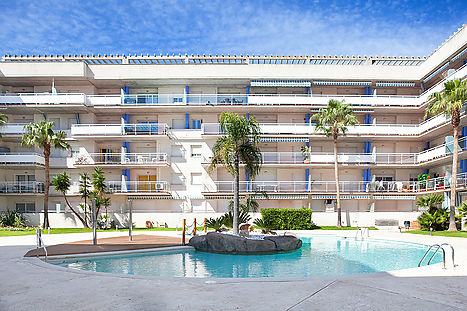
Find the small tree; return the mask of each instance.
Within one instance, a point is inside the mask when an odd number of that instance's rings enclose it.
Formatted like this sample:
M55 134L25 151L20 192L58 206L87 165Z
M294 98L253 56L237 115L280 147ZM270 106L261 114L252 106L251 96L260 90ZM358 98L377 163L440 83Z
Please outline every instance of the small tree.
M467 81L461 79L451 80L444 83L444 92L436 92L431 95L430 98L435 100L429 103L426 109L426 118L430 115L437 115L443 113L446 117L450 117L453 130L453 136L454 146L452 162L451 193L451 198L449 224L449 231L457 231L455 219L456 200L455 199L456 195L457 179L458 153L459 130L461 110L467 99Z
M104 206L105 200L105 195L107 188L107 186L105 182L106 179L102 169L99 167L95 167L94 172L92 176L92 184L94 188L93 194L92 194L96 199L96 215L98 215L100 210L101 206Z
M72 206L69 202L65 193L69 191L71 184L71 180L69 174L68 176L66 172L62 172L64 173L58 175L54 178L53 178L51 182L53 186L54 186L56 191L62 193L63 196L67 205L70 209L75 215L82 223L85 228L88 228L88 226L85 218L80 215Z
M0 127L5 125L7 123L8 119L8 117L4 114L0 114ZM2 137L0 133L0 138Z
M234 176L234 187L233 191L234 197L233 220L232 225L234 234L238 234L239 216L239 182L240 168L239 170L240 161L244 163L252 179L261 171L262 155L258 146L261 132L260 126L254 118L247 118L234 113L229 113L223 112L220 118L220 127L221 131L224 135L217 140L212 149L213 153L210 169L211 170L221 164L225 165L228 172Z
M342 227L341 203L340 196L339 173L337 139L340 134L345 135L348 126L353 126L359 123L358 120L351 109L349 104L344 104L344 100L340 101L330 99L326 108L321 108L319 112L312 117L317 121L316 131L324 132L328 137L332 137L334 145L334 163L336 186L337 210L338 216L337 227Z
M71 147L66 141L66 133L63 131L54 132L53 130L54 122L41 121L38 123L31 123L25 126L21 144L28 147L38 147L43 149L45 164L45 186L44 209L44 220L43 227L44 229L50 227L48 215L48 204L50 181L50 169L49 165L51 149L52 148L65 150Z
M89 175L85 172L83 172L80 176L79 184L80 188L79 192L80 192L81 196L84 200L84 204L82 207L84 211L85 219L87 225L89 222L88 211L87 213L88 206L87 202L90 197L92 194L91 186L92 187L91 181Z

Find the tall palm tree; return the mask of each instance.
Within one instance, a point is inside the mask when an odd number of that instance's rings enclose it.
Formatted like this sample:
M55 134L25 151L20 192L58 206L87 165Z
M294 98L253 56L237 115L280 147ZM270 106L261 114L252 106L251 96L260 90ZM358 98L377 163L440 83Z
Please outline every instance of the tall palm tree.
M345 104L343 100L341 101L330 99L326 108L321 108L318 113L314 114L313 117L317 122L315 130L318 131L323 132L329 137L333 137L334 147L334 168L335 172L336 188L337 210L338 214L337 227L342 227L341 202L340 197L339 174L337 144L337 139L340 134L345 135L348 126L353 126L359 123L357 118L351 109L349 104Z
M106 178L103 171L101 167L96 167L94 168L94 172L92 175L92 184L94 188L94 191L92 195L96 198L96 216L99 215L100 209L101 207L105 205L106 201L105 194L107 190L106 179ZM108 200L107 203L108 205Z
M444 83L444 92L436 92L431 95L430 98L435 100L429 103L426 109L426 116L431 115L435 115L443 113L446 117L451 117L451 122L453 129L454 146L452 162L451 182L450 221L448 231L457 231L455 220L455 209L456 205L455 201L456 193L458 157L458 150L459 130L461 110L467 98L467 81L462 81L462 79L457 79L455 80L451 80Z
M213 155L210 166L210 170L222 164L225 166L229 173L233 175L235 179L234 184L233 233L238 235L239 197L239 167L240 161L244 164L252 179L261 171L262 157L261 151L258 146L260 139L261 130L259 125L255 118L247 118L234 113L227 113L223 112L220 118L220 129L223 136L218 138L212 149Z
M52 128L54 126L54 122L41 121L37 124L32 122L24 127L24 132L21 144L28 147L35 147L42 148L43 150L45 162L45 186L44 209L44 220L43 227L44 229L49 227L48 208L48 202L50 182L50 171L49 164L51 149L52 148L65 150L71 147L66 141L66 133L63 131L54 132Z

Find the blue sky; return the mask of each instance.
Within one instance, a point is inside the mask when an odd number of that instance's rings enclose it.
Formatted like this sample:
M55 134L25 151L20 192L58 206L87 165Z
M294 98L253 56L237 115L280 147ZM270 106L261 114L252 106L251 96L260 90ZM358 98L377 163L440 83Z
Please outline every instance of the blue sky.
M116 1L83 0L79 1L19 0L0 0L0 54L135 54L173 54L221 54L346 55L423 56L428 55L463 24L467 21L467 12L464 1L334 1L308 0L268 1L255 0L245 1L207 1L203 0L183 1L160 0Z

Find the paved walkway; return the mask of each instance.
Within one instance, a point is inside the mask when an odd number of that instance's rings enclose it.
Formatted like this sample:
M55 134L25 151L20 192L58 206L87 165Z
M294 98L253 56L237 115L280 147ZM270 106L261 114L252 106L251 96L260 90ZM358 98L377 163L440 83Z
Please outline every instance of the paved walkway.
M434 310L438 311L467 310L467 239L435 237L381 231L371 231L372 237L430 244L442 242L449 242L455 246L459 267L443 270L440 265L383 273L364 274L340 277L323 277L291 279L219 279L147 277L78 271L48 264L36 258L24 258L23 255L35 244L34 236L12 237L0 238L0 310L191 310L332 310ZM91 239L91 234L44 235L45 244L63 243ZM333 234L355 236L355 232L335 231L315 231L311 234ZM118 233L105 233L100 237L110 237L124 234ZM151 235L167 235L176 236L176 233L151 233Z

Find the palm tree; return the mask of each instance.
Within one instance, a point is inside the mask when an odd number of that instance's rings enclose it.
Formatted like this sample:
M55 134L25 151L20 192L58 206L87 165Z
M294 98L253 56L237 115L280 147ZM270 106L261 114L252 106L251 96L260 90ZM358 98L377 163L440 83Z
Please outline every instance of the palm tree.
M338 214L337 227L342 227L341 203L340 198L339 173L337 146L337 139L340 134L345 135L348 126L353 126L359 123L358 120L351 109L349 104L345 104L343 100L341 101L330 99L326 108L321 108L318 113L314 114L313 117L317 122L315 130L318 131L323 132L329 137L333 137L334 147L334 163L336 186L337 210Z
M100 167L96 167L94 168L94 172L92 175L92 184L94 188L93 196L96 198L96 216L99 214L100 208L106 204L106 199L104 196L106 192L107 188L106 181L105 183L106 178L104 174L102 169Z
M81 198L84 198L84 204L83 208L85 217L84 217L86 222L86 226L88 226L88 219L89 221L87 210L88 207L87 200L91 196L92 192L91 187L91 181L89 176L86 172L82 172L84 173L80 174L79 185L80 188L79 191L81 195Z
M222 163L225 166L229 173L233 175L235 179L234 184L233 230L234 234L238 234L239 198L239 167L240 161L244 163L252 179L261 171L262 157L261 151L258 146L260 138L261 130L259 125L255 118L247 118L234 113L227 113L223 112L220 118L220 127L221 131L224 135L217 140L213 147L213 156L211 162L210 171Z
M62 193L64 197L65 201L67 205L76 216L82 223L85 228L89 228L88 227L86 220L78 213L75 210L71 205L68 200L66 194L69 190L71 185L71 180L69 174L68 176L66 172L62 172L64 173L58 175L54 178L52 179L51 183L55 188L56 191Z
M461 110L467 98L467 81L462 81L460 78L455 80L451 80L444 83L444 90L442 93L438 92L433 93L430 97L433 101L429 103L426 109L426 117L430 115L435 115L443 113L447 117L451 117L451 122L453 129L454 146L452 162L451 183L450 218L448 231L457 231L455 220L455 209L456 205L455 201L456 193L457 176L458 156L458 148L459 132L460 116Z
M65 150L71 147L66 141L66 133L63 131L54 132L53 130L54 122L41 121L37 124L32 122L24 127L24 132L21 143L23 146L43 148L45 163L45 187L44 210L44 220L43 227L44 229L49 227L48 208L48 202L50 182L50 171L49 164L51 149L52 148Z
M425 196L417 198L416 204L418 207L423 209L430 213L434 213L435 211L439 209L440 205L442 204L444 200L444 196L441 194L436 193L432 194L429 194Z
M0 127L6 124L8 120L8 117L4 114L0 114ZM1 139L1 135L0 133L0 137Z

